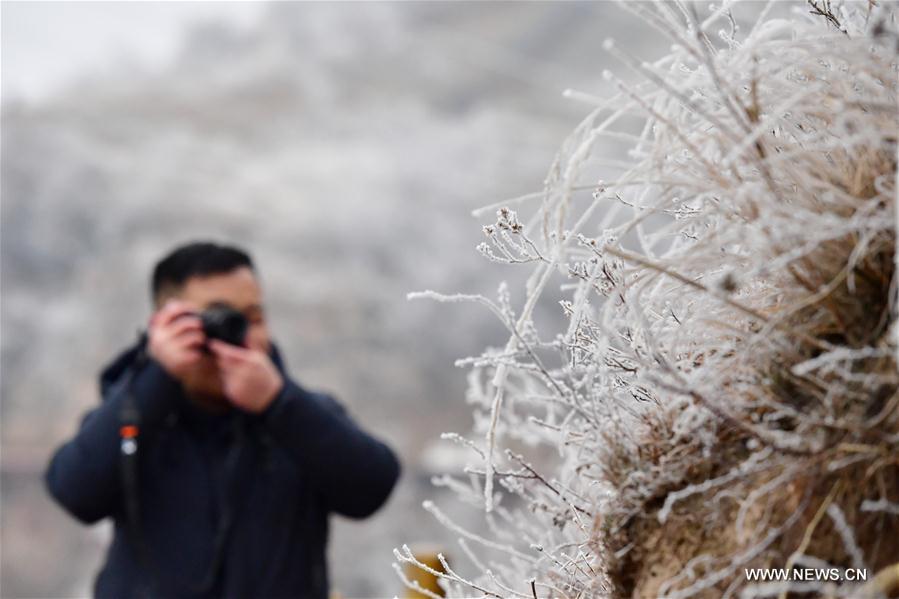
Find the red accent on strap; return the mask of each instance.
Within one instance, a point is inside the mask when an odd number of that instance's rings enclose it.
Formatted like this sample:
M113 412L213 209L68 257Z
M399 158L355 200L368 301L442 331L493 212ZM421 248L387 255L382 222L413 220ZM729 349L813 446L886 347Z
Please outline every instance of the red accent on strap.
M128 439L137 437L138 433L138 427L133 425L127 425L121 427L120 432L122 438L126 438Z

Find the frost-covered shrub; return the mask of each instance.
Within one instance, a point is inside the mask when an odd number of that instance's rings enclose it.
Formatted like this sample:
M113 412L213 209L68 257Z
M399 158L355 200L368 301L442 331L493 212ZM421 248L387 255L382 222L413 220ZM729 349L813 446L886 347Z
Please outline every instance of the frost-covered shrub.
M516 597L663 597L780 596L800 591L855 597L859 587L831 582L752 583L744 569L758 567L865 568L872 575L899 559L899 379L896 358L896 259L897 51L894 15L874 2L809 3L778 19L759 3L754 25L741 32L731 14L732 5L685 5L674 3L625 5L674 42L667 56L644 64L607 43L607 50L644 77L633 87L606 73L620 93L601 101L565 142L547 177L544 190L500 208L479 250L487 259L533 270L523 291L501 286L498 298L425 292L411 296L480 303L492 310L511 332L507 344L459 363L471 367L469 398L476 413L474 436L445 435L473 451L467 476L436 479L486 510L481 531L462 531L434 504L425 507L459 533L462 555L441 573L449 595ZM589 180L591 165L609 162L599 154L603 139L628 142L628 167L611 181ZM539 304L557 303L568 322L562 330L541 330L533 317ZM415 561L406 548L395 553L400 561Z

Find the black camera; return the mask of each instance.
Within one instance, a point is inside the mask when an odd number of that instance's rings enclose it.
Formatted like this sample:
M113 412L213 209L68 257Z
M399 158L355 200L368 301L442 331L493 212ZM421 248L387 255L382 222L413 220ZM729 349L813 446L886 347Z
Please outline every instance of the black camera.
M249 323L243 313L226 304L214 304L199 314L204 333L208 339L217 339L229 344L243 346Z

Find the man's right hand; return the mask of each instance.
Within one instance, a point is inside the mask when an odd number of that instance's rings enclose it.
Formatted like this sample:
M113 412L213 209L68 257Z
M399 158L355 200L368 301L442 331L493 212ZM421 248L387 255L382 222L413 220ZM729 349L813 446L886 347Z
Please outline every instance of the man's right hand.
M202 349L205 339L201 322L195 311L189 304L174 300L168 302L151 317L148 329L148 350L151 357L155 360L174 378L182 379L203 357Z

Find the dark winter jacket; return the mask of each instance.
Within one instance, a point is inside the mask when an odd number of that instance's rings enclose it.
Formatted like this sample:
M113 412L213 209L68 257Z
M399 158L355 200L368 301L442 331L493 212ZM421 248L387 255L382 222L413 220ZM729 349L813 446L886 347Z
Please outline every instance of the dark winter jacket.
M70 514L88 524L111 516L115 524L114 537L103 566L95 581L94 596L121 599L140 597L326 598L329 593L325 557L330 511L357 519L370 515L386 501L399 475L400 465L391 449L356 426L339 404L328 395L307 391L290 380L275 349L271 356L284 377L286 385L265 412L255 415L236 410L217 415L196 407L184 397L179 384L151 359L136 370L137 345L121 355L101 375L102 404L85 416L75 437L60 447L50 461L45 478L50 493ZM120 411L129 386L141 414L136 473L139 521L136 534L126 513L120 434ZM136 372L130 385L125 383L129 369Z

